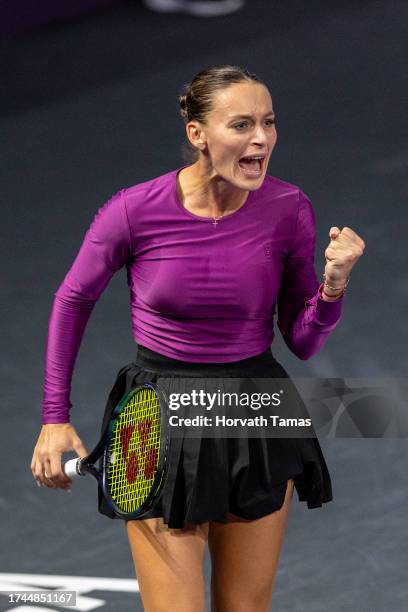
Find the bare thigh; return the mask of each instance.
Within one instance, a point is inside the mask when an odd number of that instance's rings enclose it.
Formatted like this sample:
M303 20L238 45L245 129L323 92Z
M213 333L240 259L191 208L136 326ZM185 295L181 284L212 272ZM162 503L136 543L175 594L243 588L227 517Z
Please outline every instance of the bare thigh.
M277 571L280 552L287 525L294 486L294 482L292 478L288 482L284 503L281 509L259 519L248 521L238 519L226 524L210 522L208 541L212 564L211 592L212 596L212 612L269 612L272 599L272 594Z
M175 609L179 612L205 612L205 587L202 567L208 534L209 524L189 525L182 529L169 529L161 517L142 520L133 520L126 523L128 536L141 596L145 612L162 612Z

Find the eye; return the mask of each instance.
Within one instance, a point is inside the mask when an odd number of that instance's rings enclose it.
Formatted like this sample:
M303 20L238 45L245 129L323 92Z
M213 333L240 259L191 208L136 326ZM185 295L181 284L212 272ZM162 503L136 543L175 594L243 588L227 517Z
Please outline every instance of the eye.
M239 124L237 124L233 127L236 128L238 128L243 125L246 125L247 123L248 122L243 122Z
M241 127L239 126L243 126L248 124L248 122L242 122L238 124L235 124L233 127L238 130L241 131L239 128ZM267 120L267 124L268 123L272 125L276 123L276 118L271 119Z

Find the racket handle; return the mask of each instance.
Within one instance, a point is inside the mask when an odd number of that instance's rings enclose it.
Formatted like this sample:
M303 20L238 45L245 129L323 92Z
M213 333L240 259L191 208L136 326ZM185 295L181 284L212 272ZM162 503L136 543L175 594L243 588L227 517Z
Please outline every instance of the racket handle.
M85 474L79 471L81 458L77 457L66 462L65 463L63 467L65 474L70 478L76 479L77 478L81 476L84 476Z

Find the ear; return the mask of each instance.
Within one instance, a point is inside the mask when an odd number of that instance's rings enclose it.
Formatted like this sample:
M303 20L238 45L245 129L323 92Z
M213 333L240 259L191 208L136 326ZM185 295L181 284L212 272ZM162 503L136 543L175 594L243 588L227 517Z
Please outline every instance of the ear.
M191 144L195 147L201 150L205 149L206 143L205 134L201 127L199 123L191 121L186 126L186 130L187 136Z

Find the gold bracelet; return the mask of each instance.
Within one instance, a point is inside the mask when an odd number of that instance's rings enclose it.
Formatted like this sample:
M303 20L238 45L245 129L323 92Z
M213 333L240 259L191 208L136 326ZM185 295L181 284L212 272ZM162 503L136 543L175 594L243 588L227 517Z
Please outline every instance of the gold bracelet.
M324 283L322 282L319 286L319 288L320 294L323 300L323 295L325 295L330 298L334 301L337 300L342 297L345 292L344 288L341 292L334 295L326 292L325 289Z
M334 299L332 300L336 300L343 296L345 292L345 290L342 290L341 293L334 295L329 294L324 290L324 286L322 290L322 295L326 295L328 297Z
M329 285L326 281L326 277L325 273L323 273L324 285L331 289L332 290L341 290L344 292L349 282L350 278L350 276L348 277L344 286L340 288L341 287L333 287ZM326 295L328 295L327 293Z

